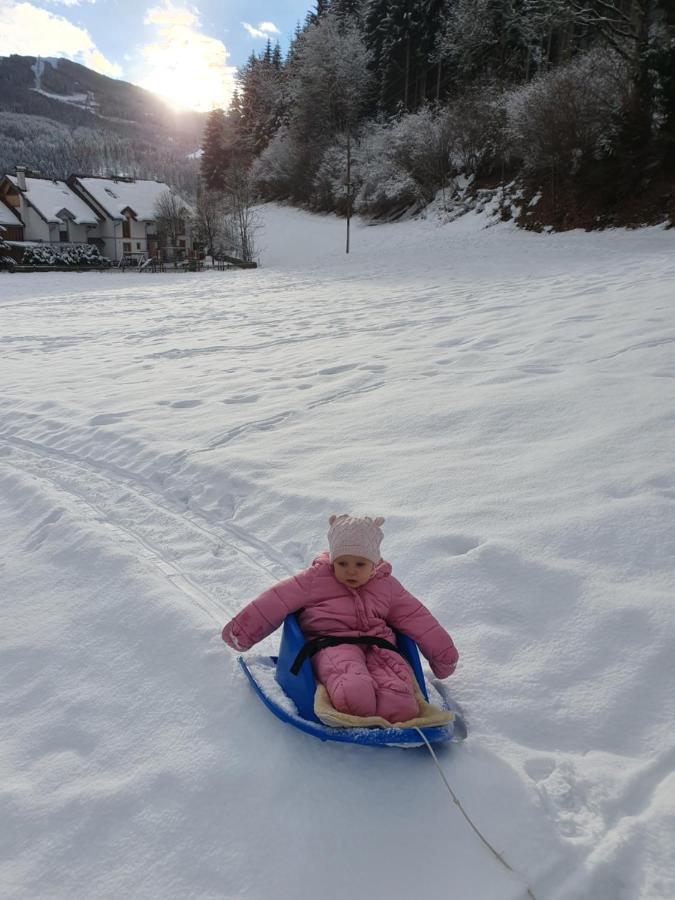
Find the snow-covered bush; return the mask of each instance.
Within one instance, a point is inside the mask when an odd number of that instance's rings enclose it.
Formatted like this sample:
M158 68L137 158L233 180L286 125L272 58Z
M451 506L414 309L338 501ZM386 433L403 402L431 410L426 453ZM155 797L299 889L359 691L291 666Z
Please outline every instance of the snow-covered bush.
M592 51L566 65L555 69L506 95L507 132L513 151L522 161L527 170L561 175L574 173L582 162L609 152L620 125L622 111L626 105L629 89L625 65L617 54L604 49Z
M449 186L458 171L476 175L488 171L502 155L504 141L502 123L503 113L498 103L480 95L473 95L446 107L434 109L428 107L404 116L392 123L372 123L352 138L351 184L355 210L365 215L381 216L415 205L421 206L431 201L439 190ZM346 138L342 134L324 153L314 176L310 205L317 210L345 212L347 204L347 161Z
M393 123L372 125L364 135L357 152L355 179L358 185L357 202L358 211L367 215L381 215L414 205L424 205L432 200L438 190L447 186L452 178L451 154L454 138L451 118L446 109L436 110L426 107L416 112L406 115Z
M450 174L450 153L453 141L452 122L445 109L434 111L427 106L417 112L403 116L391 129L387 152L394 166L411 177L417 186L419 196L427 202L431 200L439 189L445 186Z
M504 157L506 150L505 117L504 105L495 89L490 86L480 90L468 91L448 106L447 111L452 137L450 154L452 166L454 170L479 176L489 174Z
M13 268L15 264L14 260L10 255L10 247L0 236L0 270Z
M356 195L355 209L362 215L380 216L421 202L421 193L418 185L413 178L390 153L391 126L379 125L372 128L364 137L358 151L357 176L360 187Z
M347 154L346 139L340 139L325 151L313 181L313 187L310 203L313 210L320 211L346 213L347 209ZM354 140L352 147L351 188L353 197L360 186L359 167L357 159L358 149Z
M71 266L76 267L89 266L102 266L109 265L110 261L102 256L97 246L84 244L61 247L57 245L33 246L27 247L24 251L22 259L22 265L31 266Z

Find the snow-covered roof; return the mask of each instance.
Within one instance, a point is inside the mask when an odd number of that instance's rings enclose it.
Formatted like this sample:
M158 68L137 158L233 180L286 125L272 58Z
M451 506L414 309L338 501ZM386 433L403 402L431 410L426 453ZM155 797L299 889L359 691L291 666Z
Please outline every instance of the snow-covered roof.
M76 180L102 208L114 219L124 219L123 211L130 208L138 220L152 221L156 218L155 209L157 202L161 195L172 191L166 183L144 180L128 181L91 177L81 177Z
M65 211L70 213L75 224L97 224L98 220L92 208L73 192L65 182L40 178L25 177L26 190L22 192L25 197L47 222L62 222L70 217L62 215ZM16 176L8 174L7 178L18 188L18 181Z
M22 223L15 214L7 205L0 201L0 226L10 226L21 227Z

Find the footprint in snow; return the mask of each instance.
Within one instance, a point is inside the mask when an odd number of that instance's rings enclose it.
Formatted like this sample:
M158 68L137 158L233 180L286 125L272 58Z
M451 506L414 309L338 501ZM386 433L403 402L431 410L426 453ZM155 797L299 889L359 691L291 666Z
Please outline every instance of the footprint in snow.
M118 414L103 414L93 417L87 424L90 426L96 426L113 424L122 420L129 414L127 413L122 413Z
M352 370L356 368L356 364L346 364L344 365L336 366L323 369L318 372L319 375L333 375Z
M259 399L259 395L255 394L249 394L245 395L239 395L235 396L222 400L222 403L227 405L236 404L242 404L255 403Z
M170 404L171 408L180 409L184 409L193 408L197 407L201 405L203 401L199 400L184 400L182 401L175 401Z

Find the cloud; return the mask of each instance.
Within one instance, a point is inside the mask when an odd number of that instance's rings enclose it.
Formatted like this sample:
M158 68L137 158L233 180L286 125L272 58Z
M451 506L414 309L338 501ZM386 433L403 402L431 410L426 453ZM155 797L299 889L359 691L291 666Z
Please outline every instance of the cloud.
M32 56L66 57L108 76L117 77L123 74L120 66L110 61L99 51L89 33L84 29L73 24L63 17L37 7L27 2L18 3L13 0L0 0L0 18L2 34L0 50L4 56L14 54Z
M60 5L68 7L75 6L79 6L83 2L93 5L98 2L96 0L47 0L45 1L54 5Z
M153 7L148 10L144 19L144 24L148 24L171 28L172 27L190 27L199 23L196 13L187 9L174 7L171 2L166 2L163 7Z
M228 106L235 87L236 68L227 64L229 53L221 40L202 33L200 20L197 10L176 6L168 0L163 5L150 8L146 13L144 24L156 29L156 39L140 48L143 66L134 80L143 87L167 98L177 105L203 110Z
M278 28L273 22L266 21L261 23L256 27L247 22L240 23L252 38L261 39L267 39L273 34L280 34L280 30Z

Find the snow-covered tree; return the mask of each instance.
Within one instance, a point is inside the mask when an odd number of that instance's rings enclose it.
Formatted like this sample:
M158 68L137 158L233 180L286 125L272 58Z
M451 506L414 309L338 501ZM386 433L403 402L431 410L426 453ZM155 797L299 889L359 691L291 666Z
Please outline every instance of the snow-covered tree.
M358 123L368 98L369 73L367 52L358 24L328 12L298 37L286 71L288 102L287 124L279 130L252 168L254 181L263 196L271 198L290 197L299 203L309 203L313 192L313 180L325 152L338 133L350 131Z
M265 49L259 56L252 54L238 76L239 84L237 118L237 133L240 144L250 157L258 156L269 142L282 123L285 109L284 75L281 51L278 45L273 49L269 40Z
M227 128L225 113L222 109L215 109L208 115L202 146L202 154L200 164L201 177L209 188L216 190L223 190L225 173L229 164L229 158Z
M370 77L368 67L369 56L359 29L353 22L339 19L332 15L325 15L316 25L303 33L298 41L290 73L289 91L291 104L290 123L293 130L300 133L310 140L318 139L323 143L336 132L357 121L366 102Z
M287 126L282 126L257 160L252 163L251 174L252 182L259 195L269 200L284 200L291 199L300 202L306 201L310 191L309 182L311 181L310 166L311 161L306 147L297 141Z

